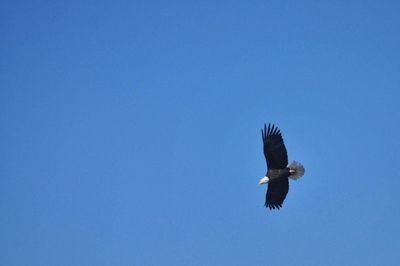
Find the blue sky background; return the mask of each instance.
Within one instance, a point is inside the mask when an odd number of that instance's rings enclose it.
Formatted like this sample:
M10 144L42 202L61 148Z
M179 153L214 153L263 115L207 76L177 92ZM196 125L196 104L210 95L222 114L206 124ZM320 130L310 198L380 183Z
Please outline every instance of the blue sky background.
M398 1L270 1L1 1L0 123L0 265L396 265L400 260L399 154L400 146L400 5ZM263 208L266 187L259 187L258 182L266 170L260 131L264 122L274 122L282 129L290 160L299 160L306 166L306 176L292 183L282 210L272 211Z

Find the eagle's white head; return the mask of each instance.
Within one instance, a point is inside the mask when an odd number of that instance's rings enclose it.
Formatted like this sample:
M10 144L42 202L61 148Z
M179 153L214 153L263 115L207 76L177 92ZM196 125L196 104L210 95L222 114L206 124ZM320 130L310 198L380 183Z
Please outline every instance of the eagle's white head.
M261 180L260 178L259 185L267 184L269 181L270 180L268 176L264 176Z

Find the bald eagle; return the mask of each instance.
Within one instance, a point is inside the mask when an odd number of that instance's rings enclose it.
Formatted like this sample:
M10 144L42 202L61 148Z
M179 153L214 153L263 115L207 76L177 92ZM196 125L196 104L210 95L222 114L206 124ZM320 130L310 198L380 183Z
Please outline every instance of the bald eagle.
M288 161L287 152L280 130L274 125L269 124L267 129L266 123L263 130L261 129L263 144L263 149L267 165L267 172L263 178L259 182L260 185L264 184L268 184L268 187L266 195L265 206L270 209L280 209L287 194L289 189L289 178L296 180L302 176L305 171L303 166L294 160L289 166Z

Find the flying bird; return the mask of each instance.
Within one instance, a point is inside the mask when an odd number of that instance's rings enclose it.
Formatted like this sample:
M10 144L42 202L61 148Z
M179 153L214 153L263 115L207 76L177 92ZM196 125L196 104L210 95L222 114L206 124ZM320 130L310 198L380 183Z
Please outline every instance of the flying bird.
M289 178L296 180L303 176L305 171L304 167L299 162L293 161L289 166L287 152L280 130L274 125L269 124L267 128L266 123L263 130L261 129L263 144L263 149L267 165L267 172L263 178L259 182L260 185L264 184L268 184L268 187L266 195L265 206L270 209L281 208L289 189Z

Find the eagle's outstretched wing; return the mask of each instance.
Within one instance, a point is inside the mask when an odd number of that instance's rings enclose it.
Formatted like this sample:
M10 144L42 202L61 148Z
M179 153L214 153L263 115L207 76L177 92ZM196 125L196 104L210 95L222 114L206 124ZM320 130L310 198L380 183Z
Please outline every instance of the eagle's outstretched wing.
M289 188L289 182L288 178L286 178L281 180L274 182L269 183L266 195L265 206L269 208L269 209L273 208L273 209L282 207L282 204L288 192Z
M267 129L266 123L264 126L264 130L262 129L263 148L266 159L268 169L283 169L287 167L288 163L287 151L281 134L279 129L273 125L269 124Z

